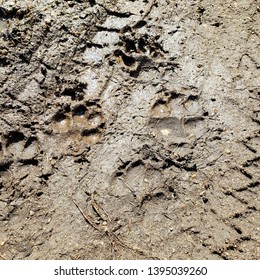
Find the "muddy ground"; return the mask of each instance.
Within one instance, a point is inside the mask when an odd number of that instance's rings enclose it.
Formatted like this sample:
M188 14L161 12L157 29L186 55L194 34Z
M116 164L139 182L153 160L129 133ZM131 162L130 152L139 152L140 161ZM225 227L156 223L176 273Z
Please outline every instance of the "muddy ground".
M0 258L5 259L260 259L260 213L259 130L260 118L259 95L259 2L252 0L225 1L137 0L88 0L27 0L21 1L1 0L0 17L0 89Z

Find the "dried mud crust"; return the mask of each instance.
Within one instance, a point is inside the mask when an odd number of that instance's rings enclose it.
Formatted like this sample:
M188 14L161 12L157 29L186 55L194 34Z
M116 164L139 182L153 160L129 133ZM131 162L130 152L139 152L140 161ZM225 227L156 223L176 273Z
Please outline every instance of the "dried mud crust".
M57 0L37 1L16 1L2 0L0 11L0 85L0 258L5 259L260 259L259 138L259 34L259 7L256 0L230 2L221 1L168 1L164 0L66 1Z

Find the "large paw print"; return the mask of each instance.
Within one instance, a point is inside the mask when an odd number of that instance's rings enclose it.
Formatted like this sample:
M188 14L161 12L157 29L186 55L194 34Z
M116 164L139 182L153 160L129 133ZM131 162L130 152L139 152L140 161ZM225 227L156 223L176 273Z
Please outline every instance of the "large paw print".
M127 196L132 201L141 207L146 201L164 199L172 197L171 191L165 189L163 173L157 170L155 165L154 168L149 161L149 164L145 161L139 159L120 166L117 171L113 174L110 182L110 186L109 190L112 195L116 197L119 196Z
M97 65L102 63L107 60L109 66L119 65L121 69L132 77L137 78L142 71L153 69L158 69L159 66L164 68L166 67L172 69L178 67L178 64L174 62L174 58L166 59L165 56L166 51L164 50L160 40L160 35L156 35L148 34L148 32L141 31L139 30L147 24L144 20L141 20L131 26L127 25L121 28L116 32L107 31L105 26L103 30L99 31L93 39L91 44L89 44L89 48L86 49L84 55L84 61L90 64ZM115 30L118 30L115 25Z
M182 141L187 138L192 137L198 137L204 133L205 129L202 122L207 114L201 108L199 100L199 95L195 93L190 92L186 89L187 92L180 93L178 92L167 92L161 93L154 103L151 109L150 117L149 122L149 126L151 130L153 135L166 140L171 141Z
M110 64L116 63L121 65L126 72L129 72L130 76L137 78L142 71L147 70L151 68L158 68L158 66L168 67L173 68L177 67L177 64L171 61L165 61L164 56L165 52L162 47L158 40L158 36L155 37L151 35L145 34L139 34L134 31L130 26L125 32L120 38L119 42L117 44L117 48L114 52L110 59Z
M54 137L62 138L68 142L66 143L77 142L82 144L91 145L96 144L101 138L103 130L105 124L101 109L95 104L83 104L75 106L72 110L67 110L68 112L64 110L60 111L54 115L52 123L52 132Z

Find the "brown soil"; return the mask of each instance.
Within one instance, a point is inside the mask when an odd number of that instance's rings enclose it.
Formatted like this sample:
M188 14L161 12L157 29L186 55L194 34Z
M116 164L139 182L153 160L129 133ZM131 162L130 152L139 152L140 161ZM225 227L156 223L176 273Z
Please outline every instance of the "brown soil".
M260 219L259 126L260 122L259 91L259 7L256 0L221 1L139 0L73 0L28 0L24 1L0 0L0 86L0 258L11 259L260 259Z

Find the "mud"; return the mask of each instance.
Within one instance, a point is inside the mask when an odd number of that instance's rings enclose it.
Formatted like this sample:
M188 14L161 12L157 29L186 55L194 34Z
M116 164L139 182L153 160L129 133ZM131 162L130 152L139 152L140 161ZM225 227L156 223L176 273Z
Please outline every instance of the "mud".
M251 0L225 1L110 0L74 1L48 0L24 1L2 0L0 11L1 86L0 109L0 258L5 259L260 259L259 140L259 2Z

